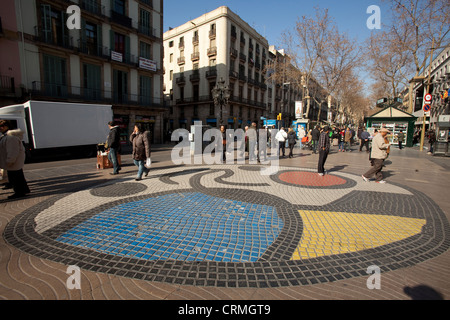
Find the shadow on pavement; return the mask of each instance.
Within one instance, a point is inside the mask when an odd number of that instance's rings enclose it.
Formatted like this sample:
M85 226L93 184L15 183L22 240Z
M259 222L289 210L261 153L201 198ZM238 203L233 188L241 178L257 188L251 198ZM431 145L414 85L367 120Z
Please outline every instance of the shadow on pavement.
M443 297L441 293L430 287L426 285L417 285L419 286L409 287L405 287L404 289L404 293L411 297L412 300L443 300Z

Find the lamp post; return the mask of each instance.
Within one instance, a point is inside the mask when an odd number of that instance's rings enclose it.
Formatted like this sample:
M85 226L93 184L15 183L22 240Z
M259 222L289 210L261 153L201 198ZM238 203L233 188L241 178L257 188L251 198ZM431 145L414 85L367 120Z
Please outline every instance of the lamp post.
M214 105L220 107L220 114L219 125L223 125L223 108L227 106L228 105L228 101L231 93L229 88L225 85L225 81L221 77L220 79L212 90L212 96L214 101Z

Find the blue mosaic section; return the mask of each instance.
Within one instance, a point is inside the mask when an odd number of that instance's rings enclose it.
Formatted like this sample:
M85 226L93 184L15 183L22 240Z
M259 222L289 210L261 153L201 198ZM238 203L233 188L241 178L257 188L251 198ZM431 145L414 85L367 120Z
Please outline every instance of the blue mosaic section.
M99 213L58 237L57 241L110 254L150 260L214 261L238 262L256 261L279 235L284 223L278 216L274 207L219 198L199 193L175 193L120 205Z

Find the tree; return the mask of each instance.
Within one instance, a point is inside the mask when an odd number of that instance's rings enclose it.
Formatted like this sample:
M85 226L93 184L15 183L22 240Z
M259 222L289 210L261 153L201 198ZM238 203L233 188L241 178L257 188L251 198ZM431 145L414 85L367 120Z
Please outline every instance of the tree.
M415 76L419 75L427 64L434 48L438 48L449 44L450 23L450 12L447 0L390 0L392 12L392 22L385 33L388 35L387 42L395 52L403 52L409 56L413 63L415 68Z

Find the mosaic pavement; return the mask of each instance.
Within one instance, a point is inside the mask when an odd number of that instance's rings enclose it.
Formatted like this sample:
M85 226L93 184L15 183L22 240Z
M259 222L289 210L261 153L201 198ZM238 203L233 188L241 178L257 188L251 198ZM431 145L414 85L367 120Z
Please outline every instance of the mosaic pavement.
M418 191L400 185L363 182L360 176L335 171L320 178L313 170L283 167L274 176L261 175L259 166L217 165L151 170L148 177L136 183L134 176L123 176L93 188L55 196L17 215L5 228L4 237L7 242L27 253L67 265L76 265L85 270L112 274L139 279L185 285L228 287L273 287L314 284L367 275L367 268L375 264L384 272L411 266L437 256L447 250L450 244L450 226L445 216L437 205Z

